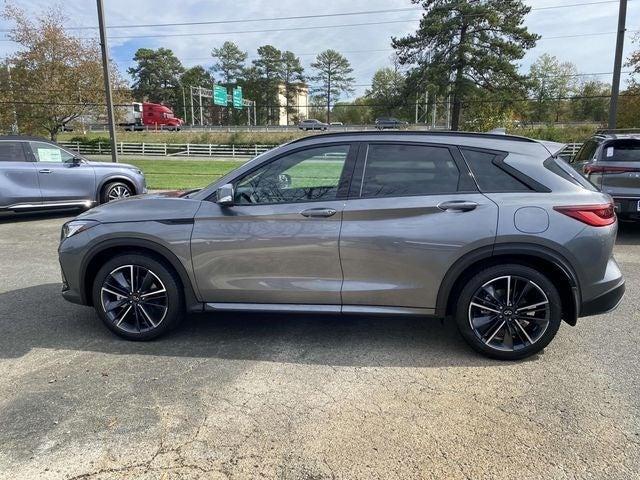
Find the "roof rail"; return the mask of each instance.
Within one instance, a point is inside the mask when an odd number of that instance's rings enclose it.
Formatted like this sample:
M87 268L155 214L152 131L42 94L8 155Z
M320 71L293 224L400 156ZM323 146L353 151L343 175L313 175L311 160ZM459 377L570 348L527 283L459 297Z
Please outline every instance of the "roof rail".
M636 133L640 134L640 128L625 128L621 129L601 129L597 130L595 134L597 135L616 134L636 134Z
M383 130L379 131L363 130L355 131L331 132L312 135L299 138L289 142L290 144L304 141L311 138L318 137L323 137L362 136L370 135L371 136L396 135L407 136L450 136L469 137L488 138L500 140L527 142L537 143L537 141L526 137L492 133L453 131L420 131L416 130L412 131Z

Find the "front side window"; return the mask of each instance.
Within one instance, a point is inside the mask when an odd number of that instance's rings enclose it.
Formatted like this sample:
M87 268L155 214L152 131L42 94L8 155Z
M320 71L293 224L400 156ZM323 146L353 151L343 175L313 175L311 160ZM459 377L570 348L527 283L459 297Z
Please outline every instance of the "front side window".
M370 144L368 148L360 196L364 198L440 194L457 192L460 178L460 172L448 148L431 146L388 144Z
M25 157L23 148L22 143L18 142L6 141L0 141L0 162L23 162L27 161L26 157Z
M337 198L340 181L349 150L349 145L336 145L306 149L286 155L264 165L237 181L235 185L235 204L256 204L292 203L324 200L329 201Z
M62 163L71 161L73 159L73 155L53 145L41 142L31 142L31 147L37 162L54 163Z

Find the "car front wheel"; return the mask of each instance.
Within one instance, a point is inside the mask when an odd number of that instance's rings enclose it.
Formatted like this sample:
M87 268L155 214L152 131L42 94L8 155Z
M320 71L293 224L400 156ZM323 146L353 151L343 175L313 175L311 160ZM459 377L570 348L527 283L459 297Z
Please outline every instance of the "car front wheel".
M558 331L561 321L561 300L556 288L548 278L533 268L516 264L510 264L488 268L478 273L469 280L459 295L456 311L456 320L458 328L464 338L476 351L493 358L505 360L521 359L539 352L549 344Z
M157 337L178 325L183 313L183 298L179 279L173 270L162 262L143 254L127 254L117 256L106 263L96 275L93 286L93 304L100 318L111 331L124 338L132 340L149 340Z
M130 197L134 194L130 186L125 183L121 182L110 182L102 188L101 197L101 203L106 203L111 201Z

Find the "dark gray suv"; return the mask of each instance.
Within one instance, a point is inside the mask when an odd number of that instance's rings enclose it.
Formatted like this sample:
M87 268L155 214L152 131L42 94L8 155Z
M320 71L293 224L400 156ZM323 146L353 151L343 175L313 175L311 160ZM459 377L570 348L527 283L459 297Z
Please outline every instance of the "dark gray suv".
M123 338L153 339L176 325L185 312L272 311L399 315L454 318L463 337L479 352L501 359L520 359L543 349L557 333L562 320L573 326L579 317L601 313L616 307L624 292L624 280L612 253L617 225L611 198L598 190L556 155L562 145L503 135L411 132L352 132L320 135L297 140L261 155L202 190L194 193L154 195L124 200L94 208L63 226L59 255L64 280L63 296L73 302L94 306L106 326Z
M96 204L140 194L146 193L145 177L137 167L131 165L88 161L78 154L69 151L50 141L35 137L9 136L0 138L0 212L17 212L77 208L89 208Z
M585 142L581 148L572 159L571 163L574 168L585 175L588 179L604 192L612 196L617 213L620 218L626 220L640 220L640 132L635 133L614 131L600 131Z

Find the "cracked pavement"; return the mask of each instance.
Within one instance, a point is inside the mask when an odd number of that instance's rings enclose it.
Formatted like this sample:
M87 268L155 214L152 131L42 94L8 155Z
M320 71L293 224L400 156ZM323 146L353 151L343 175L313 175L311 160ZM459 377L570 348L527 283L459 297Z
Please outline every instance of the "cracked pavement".
M151 343L121 341L102 326L92 309L65 302L60 295L60 279L56 252L62 215L0 219L0 479L212 479L275 478L284 479L499 478L542 479L636 479L640 468L640 378L637 366L639 356L640 226L622 225L615 254L628 281L624 303L612 314L580 319L576 328L563 324L555 340L542 354L521 362L507 363L485 359L467 348L451 324L417 318L352 317L267 314L233 314L188 317L177 331Z

